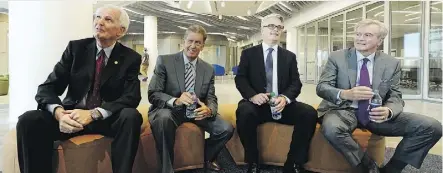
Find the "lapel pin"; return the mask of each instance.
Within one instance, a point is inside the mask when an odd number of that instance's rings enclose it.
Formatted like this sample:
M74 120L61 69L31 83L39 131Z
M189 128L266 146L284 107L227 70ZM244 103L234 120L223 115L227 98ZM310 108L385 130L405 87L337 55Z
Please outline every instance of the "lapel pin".
M114 64L118 64L118 61L114 61Z

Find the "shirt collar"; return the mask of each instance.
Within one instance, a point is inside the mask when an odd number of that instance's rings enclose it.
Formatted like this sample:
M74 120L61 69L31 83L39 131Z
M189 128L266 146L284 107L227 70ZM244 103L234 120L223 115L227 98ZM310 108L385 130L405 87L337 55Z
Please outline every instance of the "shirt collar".
M102 49L104 50L106 56L108 59L111 55L111 53L113 49L115 46L116 42L110 46L106 48L104 48L104 49L97 44L96 45L98 52L97 50L97 55L99 54Z
M267 44L266 43L262 43L263 51L266 52L269 48L273 48L274 53L278 48L278 45L277 44L271 47Z
M184 62L185 66L188 62L190 62L188 58L185 53L184 51L183 53ZM194 59L196 60L191 61L191 62L194 68L195 66L196 68L196 63L198 58Z
M371 54L367 57L365 57L358 51L356 51L357 58L357 62L361 61L365 58L368 58L370 62L374 62L375 52Z

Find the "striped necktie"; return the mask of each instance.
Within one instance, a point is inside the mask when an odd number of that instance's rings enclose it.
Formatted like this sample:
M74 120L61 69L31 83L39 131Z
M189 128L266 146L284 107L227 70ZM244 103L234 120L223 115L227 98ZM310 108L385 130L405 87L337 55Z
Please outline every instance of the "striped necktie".
M189 92L194 91L195 83L194 68L192 63L190 62L189 61L186 65L185 80L185 86L186 92Z

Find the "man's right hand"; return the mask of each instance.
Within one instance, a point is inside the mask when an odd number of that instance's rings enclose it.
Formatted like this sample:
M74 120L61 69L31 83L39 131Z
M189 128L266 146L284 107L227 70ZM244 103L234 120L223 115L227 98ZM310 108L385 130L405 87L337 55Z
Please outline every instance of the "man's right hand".
M261 93L257 94L251 98L250 97L250 101L257 105L261 105L268 102L269 100L269 95L271 94L267 93Z
M187 106L191 104L192 103L193 103L192 97L190 93L188 92L184 92L180 97L175 100L174 104L178 106L185 105Z
M368 100L372 98L373 96L373 92L371 88L364 86L359 86L352 88L353 89L343 90L340 94L340 98L347 100L355 101L364 100Z
M65 113L65 111L62 107L58 107L57 109L56 107L55 114L56 118L59 122L59 124L60 132L65 133L73 133L83 130L83 126L79 123L72 119L68 113Z

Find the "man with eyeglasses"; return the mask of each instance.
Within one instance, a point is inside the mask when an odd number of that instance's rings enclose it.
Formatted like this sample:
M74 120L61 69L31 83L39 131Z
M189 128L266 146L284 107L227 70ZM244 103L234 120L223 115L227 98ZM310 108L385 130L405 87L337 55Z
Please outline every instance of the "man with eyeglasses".
M192 25L186 30L184 38L184 50L175 54L159 56L157 62L148 90L148 100L152 104L149 110L149 120L156 144L157 152L159 156L160 168L157 172L164 173L173 173L174 147L175 133L178 126L185 122L192 122L210 134L210 138L206 140L205 147L205 172L217 172L221 168L214 161L219 153L233 134L233 126L225 120L221 119L217 112L218 108L217 98L215 94L214 79L214 71L212 66L198 57L199 53L203 50L207 36L205 29L197 25ZM185 109L194 103L192 93L195 93L199 106L195 110L196 118L189 118L190 112Z
M263 43L259 45L243 50L241 56L238 72L235 78L236 86L243 98L239 103L236 113L237 121L237 128L240 139L245 149L245 160L248 164L248 173L256 173L260 172L259 163L259 152L257 146L257 125L267 122L275 122L290 125L294 125L294 129L287 159L284 165L284 173L297 173L304 172L303 166L308 160L308 153L311 139L315 131L317 120L317 112L313 107L304 103L296 101L297 96L300 94L302 85L299 76L295 54L277 45L284 28L282 15L272 14L263 18L261 24L261 32ZM271 113L270 104L268 104L270 93L277 94L275 110L283 116L279 119L273 119Z

